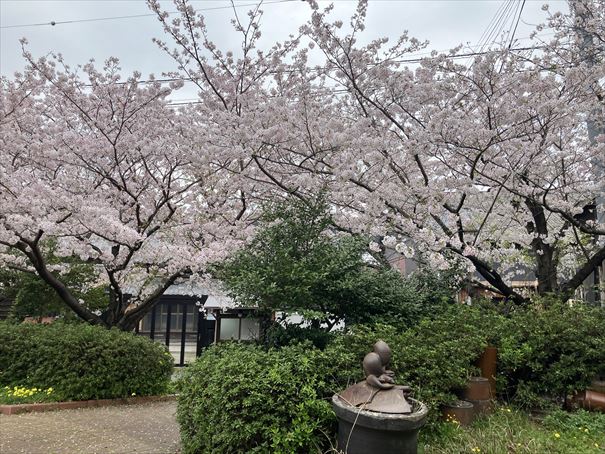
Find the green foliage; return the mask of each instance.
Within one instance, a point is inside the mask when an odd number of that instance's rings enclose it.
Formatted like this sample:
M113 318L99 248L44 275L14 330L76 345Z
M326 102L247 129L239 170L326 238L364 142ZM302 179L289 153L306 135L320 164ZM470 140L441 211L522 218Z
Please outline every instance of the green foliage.
M307 341L311 342L314 346L324 350L328 343L337 335L332 332L328 332L324 329L311 326L305 327L295 324L285 324L274 322L269 325L265 332L263 342L268 347L280 348L289 345L296 344Z
M605 449L605 413L594 412L590 412L583 410L579 410L575 412L568 412L561 410L556 410L546 416L543 422L544 426L552 430L556 430L562 432L567 431L576 433L580 432L583 434L590 434L594 436L602 436L603 444Z
M152 395L165 393L169 383L173 365L172 357L163 346L141 337L114 329L110 330L83 324L54 323L50 325L28 324L17 325L1 322L0 327L0 385L12 387L17 386L44 388L53 387L56 400L80 400L125 397L133 395Z
M488 419L481 420L469 432L438 421L440 405L455 398L455 391L463 387L468 377L478 373L473 364L488 342L495 342L503 352L500 368L507 374L511 373L509 358L515 351L527 351L519 340L542 341L541 331L550 333L548 339L552 346L540 345L545 352L551 348L558 351L567 334L559 341L550 323L561 328L552 318L578 318L578 325L596 327L602 314L583 307L568 308L557 305L539 305L516 310L507 317L492 309L457 305L448 307L433 319L425 319L404 332L398 327L382 324L351 326L345 333L329 334L326 347L322 351L305 342L267 351L258 346L228 343L212 347L185 372L178 384L180 393L178 416L185 453L204 452L325 452L331 445L335 428L328 401L331 395L362 379L361 361L377 340L382 339L390 345L393 355L390 368L395 372L397 383L412 385L414 397L428 404L431 409L431 435L422 442L428 452L511 452L566 452L577 442L578 452L595 453L603 420L581 412L571 416L555 413L539 428L517 410L504 408ZM568 366L567 362L534 352L527 360L535 367L534 361L549 361L554 373L542 366L529 383L537 389L546 389L550 382L563 374L555 371ZM601 343L604 332L584 330L565 356L577 350L579 361L600 361L594 354L592 335ZM589 374L590 364L580 365L580 375Z
M468 377L477 372L473 364L487 344L492 316L477 309L465 306L452 306L434 319L426 319L407 331L401 332L392 326L382 325L353 327L350 332L338 338L327 350L335 348L342 352L352 352L358 364L366 353L370 351L376 340L381 339L388 343L392 350L391 369L395 372L398 383L413 386L414 397L426 403L435 410L441 404L455 399L454 390L463 387ZM432 411L432 417L436 417L436 412Z
M35 387L30 388L19 386L8 387L10 386L0 387L0 404L17 404L34 403L51 402L56 401L56 395L52 387L44 389Z
M184 453L210 452L215 453L297 453L323 452L330 444L330 435L334 430L334 417L329 402L331 395L347 383L347 378L339 368L342 364L342 359L314 348L309 344L302 344L266 351L255 345L233 343L222 343L209 349L189 367L183 373L177 384L179 392L177 417L181 428L182 448Z
M500 328L499 362L500 392L520 406L535 406L540 404L543 396L555 398L561 401L566 395L585 388L605 364L605 311L583 304L567 305L551 299L542 299L525 308L516 308Z
M432 430L420 431L419 452L439 454L478 453L495 454L540 454L544 453L563 454L595 454L602 453L605 446L605 415L596 413L580 412L571 414L559 411L545 418L543 426L529 419L526 413L501 406L494 414L486 418L481 418L469 428L462 428L452 423L443 423L432 426Z
M316 327L323 323L328 329L341 320L348 324L385 322L405 326L413 324L440 304L449 301L444 292L436 294L435 283L423 275L408 281L386 264L372 268L363 258L369 242L367 238L338 235L331 231L331 223L327 206L320 198L317 203L310 205L299 202L271 207L264 214L262 227L249 246L241 250L213 269L215 276L223 282L231 295L239 302L248 305L257 305L263 309L300 313Z
M201 452L324 452L330 445L335 428L329 400L333 394L364 378L360 362L378 339L384 339L393 349L392 369L397 373L397 382L414 386L415 396L435 408L442 402L453 398L452 389L463 385L468 375L474 372L472 364L485 344L485 334L477 333L476 327L485 321L481 311L459 306L450 308L435 320L427 320L405 332L389 325L355 326L348 333L335 335L323 351L304 343L277 349L264 350L258 346L228 343L212 347L184 372L178 383L180 393L178 415L185 453ZM433 419L438 415L433 409Z
M52 288L36 275L32 273L5 269L0 269L0 294L13 301L10 317L16 321L21 321L26 317L62 316L63 318L73 320L78 319ZM75 257L57 257L54 252L55 246L51 243L45 245L46 254L49 266L60 265L64 269L60 272L62 282L71 290L75 297L83 301L87 308L93 311L105 309L108 304L108 296L105 291L105 287L96 285L97 275L92 264L85 263Z

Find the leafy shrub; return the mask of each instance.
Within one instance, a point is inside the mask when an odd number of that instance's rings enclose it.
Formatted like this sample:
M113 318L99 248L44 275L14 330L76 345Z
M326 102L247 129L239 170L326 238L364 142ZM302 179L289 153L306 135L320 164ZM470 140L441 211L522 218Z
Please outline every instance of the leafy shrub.
M244 305L257 305L264 310L295 312L314 324L329 329L340 321L350 324L386 322L403 326L415 323L439 306L451 301L451 286L455 281L455 275L420 274L409 280L393 269L380 254L374 254L375 264L370 267L367 261L369 238L335 234L327 203L320 196L315 203L309 204L297 201L267 207L262 218L261 228L247 247L239 250L223 262L212 267L215 277L221 280L232 297Z
M391 369L395 372L398 383L412 386L415 398L421 400L435 409L441 404L455 399L454 391L464 386L467 378L477 373L474 363L487 343L491 333L490 326L495 323L496 316L467 306L453 306L432 320L426 319L407 331L400 332L395 328L387 325L363 326L354 327L349 333L338 338L327 350L336 349L342 352L351 352L359 364L365 354L370 351L378 338L388 343L392 350ZM357 378L363 378L360 373ZM436 412L431 412L434 417Z
M476 328L485 321L481 311L460 306L452 308L434 320L428 320L405 332L389 325L357 326L345 334L335 335L322 352L307 342L266 350L258 346L226 343L211 347L184 372L177 385L179 390L178 417L184 453L205 452L325 452L332 442L335 429L334 417L329 404L331 395L364 378L361 361L379 338L385 340L393 350L392 369L397 373L397 383L412 385L417 398L434 407L453 398L452 389L463 385L467 377L475 371L472 364L485 344L486 333Z
M492 309L455 305L444 310L432 319L426 319L404 331L397 327L381 324L352 326L345 333L333 334L323 351L315 348L308 341L276 349L265 350L258 346L226 343L210 348L184 373L177 386L180 392L178 413L184 452L325 452L333 438L335 427L329 401L331 395L362 379L361 361L377 340L382 339L390 345L393 353L391 364L398 383L412 385L414 397L432 406L431 419L438 418L438 406L455 398L455 391L464 386L468 377L477 373L474 363L487 343L496 343L501 352L499 369L512 384L519 367L514 365L522 353L530 372L525 383L538 390L551 389L559 376L563 381L558 385L563 388L580 376L584 381L592 376L592 370L603 364L604 344L603 313L582 307L538 306L515 310L507 317ZM564 319L579 332L572 343L570 334L559 325ZM568 360L573 357L580 363L578 371Z
M605 311L582 304L572 306L548 299L541 299L530 306L514 310L501 328L498 370L501 377L500 392L521 406L532 406L540 404L542 396L554 397L562 400L567 394L584 389L605 364Z
M285 326L277 322L272 322L266 331L264 336L263 343L268 347L280 348L285 346L299 343L307 341L311 342L316 348L324 349L327 345L335 336L335 332L329 332L323 329L310 326L301 326L297 324L286 324Z
M247 453L270 452L278 453L309 452L323 452L330 444L330 435L334 430L334 418L329 401L332 394L347 384L347 373L341 368L342 364L350 363L350 357L340 358L312 347L309 343L305 343L266 351L258 346L227 342L209 348L183 374L177 383L179 392L177 417L181 428L182 448L184 453L212 452L219 453L243 452Z
M20 387L53 388L56 400L80 400L125 397L133 394L140 395L160 394L166 391L173 366L173 359L164 347L145 338L114 329L110 330L89 325L56 323L45 325L0 323L0 382L1 386Z

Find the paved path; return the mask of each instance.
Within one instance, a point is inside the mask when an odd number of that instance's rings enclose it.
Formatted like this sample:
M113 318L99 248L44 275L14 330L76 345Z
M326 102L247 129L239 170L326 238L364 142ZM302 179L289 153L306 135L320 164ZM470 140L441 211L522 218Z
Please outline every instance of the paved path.
M143 404L56 411L5 416L0 414L0 453L5 454L21 453L36 454L132 454L173 454L179 452L179 432L175 417L176 403L168 401Z

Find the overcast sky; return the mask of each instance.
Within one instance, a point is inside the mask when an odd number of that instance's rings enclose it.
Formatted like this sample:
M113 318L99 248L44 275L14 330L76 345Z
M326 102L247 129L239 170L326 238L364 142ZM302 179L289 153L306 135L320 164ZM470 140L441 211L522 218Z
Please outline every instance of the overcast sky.
M100 63L110 56L118 56L125 74L139 69L145 76L152 73L159 77L163 71L175 70L174 62L151 42L152 37L162 37L161 25L154 16L50 25L12 27L19 25L148 14L144 0L36 0L0 0L0 73L7 77L24 66L18 39L24 37L28 38L30 51L37 57L52 51L62 53L69 64L82 64L93 58ZM475 46L496 15L510 2L508 25L514 23L513 12L521 0L434 0L370 0L364 41L386 35L394 41L405 30L418 39L430 41L429 49L445 50L460 44ZM309 16L310 8L305 2L297 0L272 3L277 0L266 0L263 9L261 47L268 47L275 41L286 39L290 33L295 33ZM204 13L209 32L216 44L224 50L238 48L239 42L229 23L233 13L229 8L230 3L223 0L192 0L195 9L207 9ZM527 38L536 24L544 21L546 15L541 9L544 1L526 0L515 36L520 39L519 45L528 43ZM335 0L333 17L347 22L357 3L353 0ZM567 10L566 0L550 1L551 10ZM173 96L174 99L187 99L195 94L189 90L183 90ZM166 10L174 11L171 1L162 1ZM239 0L236 4L252 4L253 0ZM251 7L243 6L237 11L243 13ZM324 7L331 2L319 2Z

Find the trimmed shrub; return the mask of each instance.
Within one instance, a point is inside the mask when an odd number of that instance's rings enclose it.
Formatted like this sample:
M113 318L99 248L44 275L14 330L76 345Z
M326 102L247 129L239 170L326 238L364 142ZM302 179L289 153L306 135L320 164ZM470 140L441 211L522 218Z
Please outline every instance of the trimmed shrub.
M480 311L456 306L435 320L423 322L415 328L402 333L388 325L358 326L344 334L336 335L323 351L306 342L269 350L253 345L226 343L211 347L186 370L177 385L179 391L178 414L184 453L211 452L220 453L253 452L325 452L334 441L335 421L330 405L331 395L364 378L361 362L378 339L384 339L393 349L392 369L397 373L397 383L411 385L414 389L414 396L434 407L453 398L452 388L463 385L468 375L474 372L472 364L485 344L486 335L475 330L483 316Z
M411 385L413 396L431 406L430 418L434 421L439 417L438 406L456 398L455 391L464 386L468 377L478 373L474 363L487 343L494 343L500 348L499 371L510 386L519 389L520 383L534 395L567 391L579 384L584 385L605 361L605 314L599 310L558 305L520 308L505 316L492 309L458 305L450 307L433 319L427 319L405 331L389 325L354 326L345 333L335 334L322 351L307 342L266 350L257 345L226 343L211 347L184 373L177 385L179 392L178 415L184 453L211 452L217 453L254 452L326 452L334 441L335 421L330 406L331 395L364 378L360 362L378 339L386 341L392 349L391 369L395 372L397 383Z
M501 328L500 336L498 372L500 377L500 393L520 406L536 406L543 402L543 397L554 398L560 403L568 394L584 389L605 365L605 311L599 308L591 307L584 304L567 305L554 300L540 299L530 306L515 309Z
M280 348L289 345L296 344L307 341L311 342L314 346L323 350L336 335L334 332L329 332L324 329L311 326L301 326L297 324L289 324L284 326L280 323L273 321L268 327L263 337L262 341L266 348Z
M166 393L173 367L173 360L166 348L145 338L113 329L109 330L85 324L74 324L54 323L50 325L26 324L15 325L2 322L0 326L0 386L23 386L45 388L53 387L56 400L79 400L126 397L133 395L153 395Z
M413 396L436 410L440 404L456 399L454 391L464 386L468 377L477 373L473 363L479 356L491 336L490 326L496 323L496 316L478 309L460 305L449 308L433 320L426 319L402 334L389 325L359 326L352 328L349 333L338 338L327 350L336 349L342 352L351 352L359 365L366 353L370 351L376 340L381 339L388 343L392 350L391 369L396 373L396 383L410 385L413 389ZM357 379L364 378L360 370ZM437 412L433 411L430 416L435 417Z
M181 430L182 448L184 453L212 452L217 453L296 453L324 452L330 445L335 420L329 401L332 394L345 384L340 382L347 373L338 369L342 363L348 363L351 358L340 359L321 351L306 343L266 351L255 345L227 342L208 348L198 360L184 371L176 386L179 391L177 416Z

